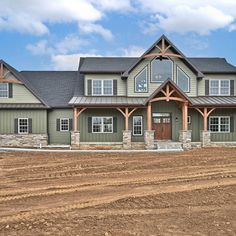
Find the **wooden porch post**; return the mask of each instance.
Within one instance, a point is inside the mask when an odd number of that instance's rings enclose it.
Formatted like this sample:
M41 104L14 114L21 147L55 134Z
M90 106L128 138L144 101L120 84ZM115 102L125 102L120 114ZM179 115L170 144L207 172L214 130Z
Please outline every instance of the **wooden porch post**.
M129 130L129 122L128 124L129 118L129 113L128 108L125 108L125 129L126 131Z
M188 130L188 121L187 123L188 115L188 104L186 103L185 102L182 106L182 129L186 131Z
M74 126L73 124L74 129L73 129L75 132L78 131L77 122L77 108L74 108L73 113L73 120Z
M207 112L207 108L204 108L204 114L203 112L204 116L203 119L204 117L204 131L207 131L207 119L208 115Z
M147 108L147 130L149 131L153 128L151 127L152 121L151 108L151 104L149 101Z

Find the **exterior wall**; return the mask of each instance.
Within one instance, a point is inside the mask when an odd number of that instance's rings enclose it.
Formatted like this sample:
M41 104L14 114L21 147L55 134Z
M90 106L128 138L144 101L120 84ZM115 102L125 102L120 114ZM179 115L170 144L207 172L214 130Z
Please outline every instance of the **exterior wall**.
M79 117L78 122L78 126L80 133L80 142L109 142L107 143L114 142L122 142L123 140L123 133L125 121L123 116L120 112L115 109L106 109L96 108L98 109L91 108L93 109L88 109L83 112ZM92 117L93 116L108 116L117 117L117 132L115 133L101 134L103 133L89 133L88 130L88 117Z
M151 95L162 83L155 82L151 82L151 63L152 59L148 58L140 62L132 71L129 76L127 80L127 92L128 96L145 97L147 97ZM197 80L196 76L184 63L181 59L175 58L170 58L173 62L173 80L176 84L177 82L177 65L181 69L189 76L190 80L190 92L185 94L189 96L196 96L197 94ZM148 73L148 92L143 93L139 93L135 92L135 76L139 74L147 65ZM152 53L156 52L160 52L156 49L152 51Z
M47 134L47 111L45 110L34 110L30 109L32 110L0 110L0 134L14 134L14 119L19 118L31 118L32 120L32 130L33 134Z
M85 85L84 92L85 90L85 95L88 95L87 92L88 91L87 86L87 82L88 80L97 79L104 79L117 80L117 96L126 96L126 81L121 79L121 77L120 75L112 74L86 74L85 76L85 80L84 87Z
M73 110L71 109L53 109L48 112L48 126L49 140L49 144L60 144L69 145L71 141L71 136L70 131L67 131L63 132L57 131L57 125L56 120L62 118L73 118Z
M214 75L206 74L204 78L198 81L198 96L205 96L205 80L217 79L221 79L234 80L234 85L235 83L234 90L234 95L236 95L236 75Z
M13 90L13 98L0 98L0 103L41 103L24 85L18 84L12 84ZM13 80L17 80L16 79L10 72L7 77L7 79ZM4 74L6 74L8 72L5 68L4 70Z

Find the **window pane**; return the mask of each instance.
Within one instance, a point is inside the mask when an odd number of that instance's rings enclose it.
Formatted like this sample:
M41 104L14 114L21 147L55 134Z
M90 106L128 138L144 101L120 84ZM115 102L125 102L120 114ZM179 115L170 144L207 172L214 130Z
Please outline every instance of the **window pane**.
M219 121L218 117L210 117L210 131L213 132L218 132L219 130Z
M182 70L178 68L178 78L177 82L178 80L178 85L184 92L188 92L189 90L189 78Z
M18 126L19 130L19 133L22 133L20 134L24 133L28 133L28 119L19 119L19 125L18 123L19 127Z
M223 132L229 132L230 128L229 119L228 117L221 117L220 120L220 131Z
M100 117L93 117L92 121L93 125L93 131L94 133L98 133L102 132L102 118Z
M142 117L140 116L134 116L133 119L133 135L142 135Z
M160 60L154 59L151 64L151 71L152 81L161 82L162 82L168 79L172 79L172 72L173 74L172 67L172 61L170 60Z
M93 80L93 84L92 82L93 86L93 94L96 95L101 95L102 93L102 81L100 80Z
M9 97L8 96L8 84L6 83L0 83L0 97L5 98Z
M147 92L147 68L143 69L143 71L135 77L135 91L138 92Z
M228 80L221 80L221 87L220 91L221 95L229 95L230 93L230 84Z
M103 94L106 95L112 95L113 94L112 87L113 81L111 80L104 80L103 83Z
M67 119L61 119L61 131L69 131L69 120Z
M219 95L219 81L217 80L210 80L210 94L213 95Z

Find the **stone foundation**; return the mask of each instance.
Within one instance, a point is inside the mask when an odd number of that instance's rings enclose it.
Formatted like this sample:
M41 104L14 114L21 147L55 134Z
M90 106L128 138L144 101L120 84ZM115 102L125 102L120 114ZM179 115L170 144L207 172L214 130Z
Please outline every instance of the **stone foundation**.
M211 132L209 131L201 131L200 134L200 139L202 147L212 146L211 145Z
M9 146L14 147L34 147L47 146L48 144L48 135L46 134L5 134L0 134L0 146L5 147Z
M74 147L79 147L80 145L80 132L78 131L71 131L71 146Z
M154 149L154 132L156 131L152 130L146 130L144 133L145 149L149 150Z
M191 137L192 131L190 130L183 130L179 131L179 140L182 144L184 150L188 150L191 149Z
M123 133L123 149L131 149L132 145L131 144L131 135L132 131L130 130L124 130Z

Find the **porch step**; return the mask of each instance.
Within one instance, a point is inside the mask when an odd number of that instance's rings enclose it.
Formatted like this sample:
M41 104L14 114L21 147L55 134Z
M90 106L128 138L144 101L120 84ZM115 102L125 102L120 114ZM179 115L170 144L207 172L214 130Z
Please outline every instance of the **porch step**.
M155 145L156 149L160 151L183 151L182 144L183 143L177 142L172 142L170 141L164 142L160 141L162 142L156 142Z

